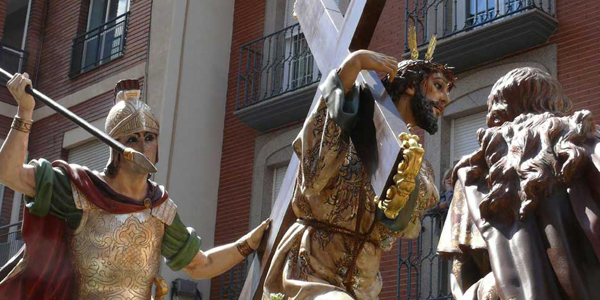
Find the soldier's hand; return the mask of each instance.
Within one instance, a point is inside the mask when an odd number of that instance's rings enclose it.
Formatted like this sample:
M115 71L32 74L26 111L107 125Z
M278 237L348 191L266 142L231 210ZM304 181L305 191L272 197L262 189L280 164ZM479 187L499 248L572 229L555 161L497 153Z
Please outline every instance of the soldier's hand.
M270 228L271 220L272 219L268 219L264 221L260 224L260 225L247 234L247 239L248 244L252 249L256 250L259 246L265 231L266 231Z
M35 102L33 96L24 91L27 85L31 86L32 84L28 74L26 73L23 74L15 73L11 79L7 83L7 87L10 92L13 96L17 103L20 109L27 111L33 111L35 106Z

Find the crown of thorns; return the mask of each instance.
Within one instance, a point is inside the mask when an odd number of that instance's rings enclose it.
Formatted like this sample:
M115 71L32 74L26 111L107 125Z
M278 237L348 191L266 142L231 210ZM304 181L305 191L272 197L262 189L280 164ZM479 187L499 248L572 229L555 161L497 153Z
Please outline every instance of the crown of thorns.
M425 73L430 74L433 72L440 72L445 76L448 81L449 89L452 89L456 78L451 68L446 65L439 64L432 61L434 52L437 44L437 39L435 35L430 40L427 51L423 60L419 60L419 53L417 45L417 40L416 31L414 25L409 26L408 38L408 42L412 59L403 61L398 64L398 71L397 78L408 80L413 80L418 78Z
M446 65L439 64L431 61L421 60L406 60L398 63L398 72L396 76L397 79L412 81L422 78L422 75L431 74L435 72L439 72L443 74L448 81L448 89L451 90L454 86L454 82L456 78L451 68Z

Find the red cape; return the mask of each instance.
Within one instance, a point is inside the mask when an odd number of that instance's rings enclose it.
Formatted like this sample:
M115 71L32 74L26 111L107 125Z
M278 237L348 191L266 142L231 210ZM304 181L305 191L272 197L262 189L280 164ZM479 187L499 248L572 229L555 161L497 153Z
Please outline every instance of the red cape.
M67 243L65 239L68 229L65 221L50 214L43 218L30 214L26 208L24 214L22 232L26 247L26 252L23 248L5 266L0 269L0 282L11 272L15 273L0 286L0 300L34 299L39 300L69 300L75 283ZM98 207L108 212L116 214L130 213L146 209L143 204L114 192L96 173L77 165L72 165L62 161L54 161L51 166L63 168L72 182L86 198ZM148 196L152 202L152 206L158 206L168 199L168 193L161 187L150 181ZM14 270L24 264L17 265L23 256L27 262L21 270Z

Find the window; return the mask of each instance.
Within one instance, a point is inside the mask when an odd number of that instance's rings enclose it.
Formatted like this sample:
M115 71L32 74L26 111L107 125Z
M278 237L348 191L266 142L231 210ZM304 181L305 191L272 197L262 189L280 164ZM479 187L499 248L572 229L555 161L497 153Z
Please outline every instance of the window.
M454 166L464 155L468 155L478 149L479 145L477 141L476 133L479 128L487 128L486 121L486 116L487 112L482 112L459 118L453 119L451 127L451 161Z
M286 166L278 167L273 169L273 183L272 200L272 204L270 205L274 205L273 204L277 198L279 191L280 190L284 180L288 165L284 165Z
M284 54L284 59L291 62L285 65L283 84L288 85L290 90L304 86L314 81L318 76L318 69L305 38L299 27L295 28L293 27L285 33L286 42ZM294 19L293 14L294 4L295 0L287 0L286 5L285 27L289 27L298 24L298 21Z
M71 76L79 74L90 70L100 65L122 56L124 52L125 37L129 14L129 0L91 0L87 20L87 32L79 36L74 40Z
M92 170L95 170L101 172L103 171L107 164L110 154L109 146L101 141L97 140L91 141L70 149L68 153L68 162L85 166Z
M25 67L26 52L24 51L26 43L27 30L31 5L31 0L9 0L7 4L6 19L5 19L3 35L0 44L0 67L1 67L12 73L19 72L23 72Z
M467 3L467 13L466 26L472 26L483 23L494 18L496 14L496 0L469 0ZM508 1L516 1L514 0L505 0Z

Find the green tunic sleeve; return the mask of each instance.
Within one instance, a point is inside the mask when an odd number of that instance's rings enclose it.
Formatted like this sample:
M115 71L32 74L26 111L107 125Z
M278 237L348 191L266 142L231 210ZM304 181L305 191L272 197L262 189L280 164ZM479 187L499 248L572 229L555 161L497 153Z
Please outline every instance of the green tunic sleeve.
M44 217L50 213L66 221L69 228L73 229L77 228L82 216L82 211L76 208L73 197L69 178L61 168L53 168L50 162L44 159L32 160L29 164L35 166L36 193L35 197L25 196L26 206L32 214L40 217Z
M334 121L339 126L347 133L351 131L356 125L358 116L359 104L359 86L354 85L351 91L346 96L344 93L344 88L342 83L336 70L332 70L320 88L322 96L325 100L329 115Z
M173 271L179 271L188 265L196 255L200 249L201 243L201 239L197 235L194 229L185 226L182 222L177 214L170 225L166 227L161 248L162 254L167 259L167 264Z

